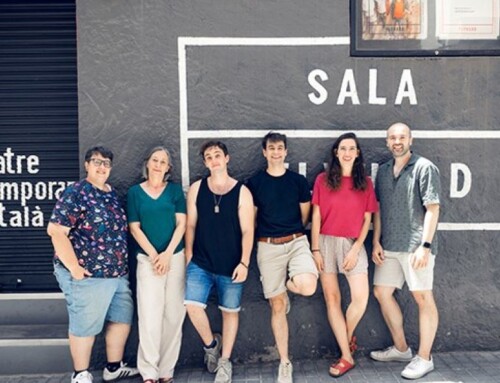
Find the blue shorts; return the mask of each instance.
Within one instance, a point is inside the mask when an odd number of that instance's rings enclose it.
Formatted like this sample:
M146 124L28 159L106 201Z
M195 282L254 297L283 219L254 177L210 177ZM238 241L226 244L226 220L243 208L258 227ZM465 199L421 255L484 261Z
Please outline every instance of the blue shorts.
M241 300L244 283L240 282L236 283L232 281L231 277L211 273L201 268L192 261L188 264L186 272L186 287L184 305L195 305L206 308L209 295L214 285L217 292L219 307L220 310L228 312L239 312L241 308Z
M129 284L128 277L110 278L85 278L82 280L77 280L73 279L69 271L61 265L54 264L54 274L66 299L69 317L69 333L75 336L82 337L90 337L99 334L103 329L106 321L120 323L131 324L133 315L133 302Z

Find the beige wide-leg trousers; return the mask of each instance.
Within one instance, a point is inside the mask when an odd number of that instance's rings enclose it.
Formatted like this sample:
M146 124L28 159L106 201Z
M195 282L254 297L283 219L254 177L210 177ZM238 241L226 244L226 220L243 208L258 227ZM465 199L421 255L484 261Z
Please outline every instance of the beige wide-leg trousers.
M183 303L185 288L185 259L183 251L172 255L169 272L160 276L154 273L154 269L149 257L143 254L137 255L137 292L139 327L139 344L137 365L140 373L144 380L172 377L180 352L182 333L182 327L186 311Z

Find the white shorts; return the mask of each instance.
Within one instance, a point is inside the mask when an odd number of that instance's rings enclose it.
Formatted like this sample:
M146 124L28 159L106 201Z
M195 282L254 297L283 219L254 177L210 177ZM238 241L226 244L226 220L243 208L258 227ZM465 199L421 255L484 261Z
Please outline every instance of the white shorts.
M384 254L385 258L383 264L375 266L374 281L374 285L381 286L395 287L399 289L403 287L405 280L408 285L410 291L425 291L433 289L433 280L435 260L435 255L430 254L428 263L426 267L422 269L416 270L411 266L411 255L414 253L404 252L393 252L384 250Z

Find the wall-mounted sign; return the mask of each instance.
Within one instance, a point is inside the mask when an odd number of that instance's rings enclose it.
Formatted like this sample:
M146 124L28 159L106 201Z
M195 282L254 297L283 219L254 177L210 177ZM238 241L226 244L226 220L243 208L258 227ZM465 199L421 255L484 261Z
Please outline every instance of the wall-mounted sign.
M499 55L500 49L500 21L499 16L500 0L351 0L351 56L474 56Z
M436 35L441 40L496 40L499 36L499 8L500 0L442 0L436 2Z

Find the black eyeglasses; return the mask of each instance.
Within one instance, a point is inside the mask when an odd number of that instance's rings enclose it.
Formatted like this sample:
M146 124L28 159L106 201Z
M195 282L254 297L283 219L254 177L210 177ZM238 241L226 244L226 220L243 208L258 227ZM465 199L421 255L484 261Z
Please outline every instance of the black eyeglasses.
M112 163L111 160L105 159L107 160L103 160L95 158L92 158L88 161L91 162L97 167L99 167L102 165L106 168L110 168L112 167Z

